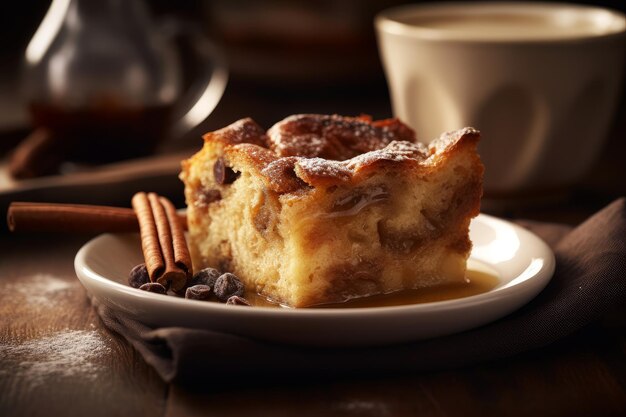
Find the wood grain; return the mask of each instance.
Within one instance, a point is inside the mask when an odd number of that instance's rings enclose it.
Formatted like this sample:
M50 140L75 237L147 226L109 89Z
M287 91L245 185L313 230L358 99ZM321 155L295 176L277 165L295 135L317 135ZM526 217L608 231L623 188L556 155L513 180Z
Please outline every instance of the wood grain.
M46 237L36 236L1 236L0 244L0 416L147 416L162 415L167 388L158 376L126 342L103 328L74 272L73 259L76 252L86 239L55 235Z

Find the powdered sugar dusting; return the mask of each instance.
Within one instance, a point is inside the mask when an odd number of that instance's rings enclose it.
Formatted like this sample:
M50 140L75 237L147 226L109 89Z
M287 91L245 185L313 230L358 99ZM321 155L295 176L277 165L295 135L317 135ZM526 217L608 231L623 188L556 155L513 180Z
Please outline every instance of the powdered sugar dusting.
M302 187L302 183L294 171L295 164L298 159L297 157L282 157L268 164L261 172L264 176L270 189L276 192L281 193L292 192Z
M269 136L273 151L280 156L300 155L305 156L315 156L321 154L326 144L326 140L317 135L311 134L301 134L297 136L291 136L283 135L282 132L274 132L269 134Z
M253 120L250 118L243 118L221 129L203 135L205 142L217 142L226 145L234 145L242 143L248 143L266 147L267 145L267 138L264 129Z
M470 127L466 127L461 129L454 131L445 132L435 139L430 143L429 148L432 152L440 152L444 149L450 146L458 141L463 137L467 135L480 135L479 131L474 128Z
M4 286L4 291L13 294L18 294L22 296L20 302L43 307L56 305L61 297L78 286L78 282L65 280L50 274L36 274L19 280L18 282L10 283Z
M411 158L401 154L387 150L381 150L377 151L372 151L349 160L347 166L352 170L357 170L365 166L371 165L373 163L380 160L394 161L395 162L405 161Z
M101 334L95 330L65 330L51 335L17 344L0 344L0 355L9 360L20 357L19 362L10 367L12 375L16 373L34 385L40 385L50 378L69 378L79 375L94 381L97 376L97 372L103 369L104 365L95 360L102 355L107 354L110 350ZM0 375L7 375L9 370L0 370Z
M425 146L419 143L414 143L403 141L392 141L389 145L382 149L362 154L345 162L347 162L347 167L352 170L357 170L364 166L369 165L379 160L384 160L397 162L404 161L411 159L418 160L422 160L427 156L426 154L427 150Z
M335 161L318 158L299 158L296 165L298 166L309 175L322 177L345 178L350 177L351 173L350 169L348 169L344 161Z
M392 141L389 145L382 149L365 153L348 160L340 161L327 160L322 158L298 158L296 173L300 175L320 177L331 177L341 179L348 179L358 170L379 160L383 160L399 162L411 159L418 161L424 160L428 155L428 150L425 145L418 143L414 143L403 141Z
M427 146L419 142L416 143L404 141L393 141L384 149L386 150L395 152L403 154L406 156L417 157L424 157L428 155L428 150Z
M287 156L320 157L332 160L346 160L366 152L382 148L394 140L408 140L415 141L414 131L395 119L374 122L368 117L344 117L335 115L302 114L288 117L274 125L268 132L270 147L279 156Z
M428 165L432 163L430 157L446 149L465 135L477 133L474 129L468 128L444 134L428 147L416 141L414 131L396 119L373 121L368 116L354 117L345 117L334 115L302 114L287 117L273 126L264 137L267 143L256 147L245 142L263 135L258 126L250 118L230 126L230 130L223 130L214 133L225 135L237 135L242 136L225 142L239 144L229 147L229 152L239 152L247 163L251 163L259 170L269 188L278 193L286 193L295 191L305 186L313 186L349 180L358 174L360 170L379 161L389 161L394 162L415 161L416 164ZM251 133L243 133L246 125Z

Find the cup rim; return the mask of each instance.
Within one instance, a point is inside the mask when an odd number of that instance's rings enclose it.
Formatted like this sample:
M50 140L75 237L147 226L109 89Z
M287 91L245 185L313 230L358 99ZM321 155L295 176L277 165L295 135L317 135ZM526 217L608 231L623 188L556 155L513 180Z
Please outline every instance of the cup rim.
M554 2L541 3L521 2L479 2L473 3L451 2L428 3L404 5L386 9L378 13L373 21L378 33L384 33L431 41L491 44L553 44L576 43L603 40L622 37L626 36L626 15L618 11L608 8L590 5L583 5ZM569 35L542 37L537 36L529 37L490 37L483 33L464 34L439 28L425 27L414 24L406 23L406 16L435 16L444 12L462 13L464 15L475 13L523 13L527 15L535 15L549 13L553 14L564 12L580 14L594 12L598 19L603 18L607 20L605 32L595 33L583 32Z

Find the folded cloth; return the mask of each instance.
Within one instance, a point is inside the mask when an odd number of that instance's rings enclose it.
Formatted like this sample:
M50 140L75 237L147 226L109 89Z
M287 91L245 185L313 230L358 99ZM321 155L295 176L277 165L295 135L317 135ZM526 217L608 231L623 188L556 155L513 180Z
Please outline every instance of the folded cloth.
M266 342L239 336L211 331L174 327L152 329L94 301L104 325L126 338L157 371L165 381L189 382L199 377L215 379L261 375L301 376L312 377L330 374L386 373L447 368L506 357L545 346L572 333L602 316L607 310L619 307L626 297L626 199L620 198L574 229L561 225L530 222L519 222L552 245L556 258L555 275L543 292L521 309L493 323L465 332L438 338L388 346L353 348L327 348L295 346Z

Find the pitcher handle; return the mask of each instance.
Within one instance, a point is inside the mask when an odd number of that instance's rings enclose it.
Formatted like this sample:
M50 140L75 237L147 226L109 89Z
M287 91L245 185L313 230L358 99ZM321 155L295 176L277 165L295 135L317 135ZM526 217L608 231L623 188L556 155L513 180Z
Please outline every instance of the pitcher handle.
M224 94L228 80L228 68L224 57L219 47L210 40L192 23L171 19L163 21L162 30L164 35L173 40L179 39L187 42L195 59L201 66L203 75L200 80L194 83L179 101L178 107L175 111L174 115L181 115L173 122L170 133L173 137L180 138L202 123L214 110Z

